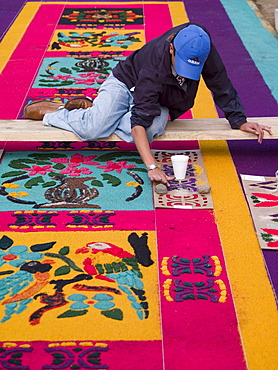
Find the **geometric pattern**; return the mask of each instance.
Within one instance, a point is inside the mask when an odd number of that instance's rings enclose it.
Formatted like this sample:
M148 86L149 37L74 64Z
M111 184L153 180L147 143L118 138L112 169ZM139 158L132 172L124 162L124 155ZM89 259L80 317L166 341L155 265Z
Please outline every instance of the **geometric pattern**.
M260 245L262 249L278 250L278 207L277 178L273 177L255 176L241 175L244 190L249 206Z
M151 150L157 162L163 170L168 176L173 176L174 174L170 156L183 154L189 156L189 159L186 176L184 180L171 180L167 190L167 194L159 195L154 191L154 202L156 208L168 208L197 209L213 209L211 194L198 194L198 185L203 185L208 183L206 175L203 161L200 150L183 151L173 150Z

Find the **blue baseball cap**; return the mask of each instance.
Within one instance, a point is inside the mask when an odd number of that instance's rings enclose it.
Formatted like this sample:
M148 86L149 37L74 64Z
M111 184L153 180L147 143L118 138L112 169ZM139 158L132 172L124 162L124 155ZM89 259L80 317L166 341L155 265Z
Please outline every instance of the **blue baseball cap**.
M174 67L177 74L183 77L194 80L200 80L201 73L205 62L207 58L210 51L210 38L206 32L200 27L195 25L190 25L178 32L174 39L175 57Z

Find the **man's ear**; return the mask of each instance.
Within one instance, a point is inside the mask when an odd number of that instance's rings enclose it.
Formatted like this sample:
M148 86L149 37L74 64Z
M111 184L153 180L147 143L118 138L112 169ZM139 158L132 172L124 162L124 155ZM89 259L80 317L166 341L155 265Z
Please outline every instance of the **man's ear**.
M171 55L174 55L174 47L172 43L170 43L170 50L169 51Z

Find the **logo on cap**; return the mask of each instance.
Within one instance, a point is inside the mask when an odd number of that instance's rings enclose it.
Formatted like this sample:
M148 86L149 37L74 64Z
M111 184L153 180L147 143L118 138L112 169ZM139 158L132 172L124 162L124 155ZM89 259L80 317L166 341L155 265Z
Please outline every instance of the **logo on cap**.
M200 62L198 57L194 57L196 58L188 59L187 61L192 64L195 65L200 65Z

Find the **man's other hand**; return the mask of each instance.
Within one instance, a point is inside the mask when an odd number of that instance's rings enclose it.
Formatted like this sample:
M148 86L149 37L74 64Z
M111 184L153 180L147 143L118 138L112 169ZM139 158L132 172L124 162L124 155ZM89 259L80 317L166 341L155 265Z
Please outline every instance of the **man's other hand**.
M240 129L241 130L247 132L252 133L258 136L258 142L261 144L264 136L264 131L267 131L271 136L272 134L271 127L268 126L260 125L257 123L250 122L246 122L239 127Z

